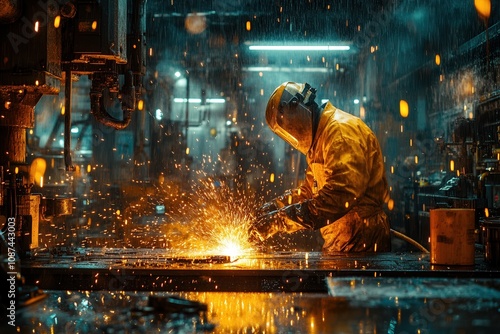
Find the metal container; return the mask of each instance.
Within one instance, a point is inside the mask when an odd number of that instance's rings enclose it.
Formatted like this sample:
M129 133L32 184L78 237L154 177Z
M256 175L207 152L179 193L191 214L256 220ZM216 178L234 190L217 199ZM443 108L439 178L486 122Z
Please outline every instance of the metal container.
M500 267L500 221L484 221L481 226L482 232L483 241L484 249L484 255L485 261L489 266L496 267Z
M475 264L475 209L469 209L453 208L451 209L434 209L430 210L430 229L431 263L439 265L459 265L470 266Z

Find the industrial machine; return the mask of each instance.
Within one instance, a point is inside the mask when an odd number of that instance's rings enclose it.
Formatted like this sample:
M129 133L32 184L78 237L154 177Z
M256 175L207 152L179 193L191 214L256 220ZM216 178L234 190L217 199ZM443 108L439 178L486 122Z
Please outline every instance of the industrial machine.
M82 76L88 76L91 81L89 112L100 125L122 130L130 124L131 116L142 96L142 78L145 72L145 1L110 0L106 1L1 1L0 24L2 62L0 68L0 223L2 230L2 280L7 279L7 272L16 273L13 294L18 296L17 305L21 306L45 297L35 286L25 286L18 260L28 257L41 246L39 236L56 230L54 219L71 215L75 206L75 195L71 190L58 193L44 193L44 178L48 163L45 156L37 157L27 150L28 132L35 127L35 107L43 95L58 95L64 87L64 148L61 154L64 158L64 168L62 172L71 175L76 169L72 160L71 144L72 84ZM122 117L114 117L105 109L113 99L121 103ZM2 304L6 296L2 291Z
M71 193L59 194L57 198L48 198L42 193L31 193L33 185L43 183L44 166L27 162L27 130L34 128L34 109L41 97L48 94L55 95L64 87L64 159L65 171L69 173L74 171L71 152L71 130L72 82L86 74L91 80L89 111L98 123L117 129L122 129L128 126L142 94L142 78L145 73L145 1L110 0L106 1L46 1L32 2L20 1L2 1L1 33L4 38L1 46L3 57L0 82L0 134L0 209L1 225L6 226L7 219L15 219L20 256L38 247L39 216L47 218L71 214L73 205ZM122 116L117 118L107 112L106 107L113 100L118 100L122 108Z

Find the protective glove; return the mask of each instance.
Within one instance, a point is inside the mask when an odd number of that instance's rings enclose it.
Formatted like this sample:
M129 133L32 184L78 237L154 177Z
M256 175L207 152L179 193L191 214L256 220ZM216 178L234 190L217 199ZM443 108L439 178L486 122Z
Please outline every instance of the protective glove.
M256 220L252 225L249 232L250 234L250 239L256 239L263 241L266 239L279 232L286 232L291 233L303 229L315 229L315 216L313 216L309 210L309 200L302 202L283 207L279 209L260 216Z

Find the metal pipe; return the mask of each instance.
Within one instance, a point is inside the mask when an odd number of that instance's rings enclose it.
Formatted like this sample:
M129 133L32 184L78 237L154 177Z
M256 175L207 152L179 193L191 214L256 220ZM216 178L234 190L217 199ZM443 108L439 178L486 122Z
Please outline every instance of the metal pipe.
M71 70L66 70L65 87L65 102L64 125L64 158L66 171L73 171L74 167L72 163L71 150L71 97L72 91L71 74Z
M115 118L108 114L104 106L104 103L102 99L102 95L96 96L91 97L91 101L92 113L98 122L102 124L113 128L119 130L125 129L131 122L131 112L123 110L123 119L121 120Z
M188 139L189 119L189 109L190 89L190 81L189 74L186 70L187 75L186 78L186 100L185 119L185 137L186 147L188 147Z
M119 130L126 128L131 123L131 113L135 107L135 89L133 83L133 77L130 71L125 77L125 83L122 92L122 102L121 100L123 115L122 120L117 119L110 115L106 110L103 99L103 93L105 89L109 88L113 85L117 84L117 78L115 78L116 74L112 73L95 73L92 82L92 87L90 92L91 104L91 113L95 116L96 120L104 125L112 127Z

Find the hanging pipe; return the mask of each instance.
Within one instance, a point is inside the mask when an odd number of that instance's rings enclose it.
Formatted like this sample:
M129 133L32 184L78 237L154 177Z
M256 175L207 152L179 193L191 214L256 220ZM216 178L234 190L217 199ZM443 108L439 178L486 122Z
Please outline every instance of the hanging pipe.
M72 162L71 151L71 97L72 93L71 70L66 71L65 86L65 99L64 122L64 157L65 167L66 171L74 171L74 167Z
M97 121L104 125L120 130L125 128L131 123L131 113L135 108L135 89L133 83L133 77L132 72L128 72L125 76L125 82L122 88L121 95L121 103L123 114L123 116L121 120L110 115L105 109L103 97L103 93L107 88L111 92L118 91L118 81L116 73L95 73L92 82L92 86L90 91L91 107L91 113L93 114Z

